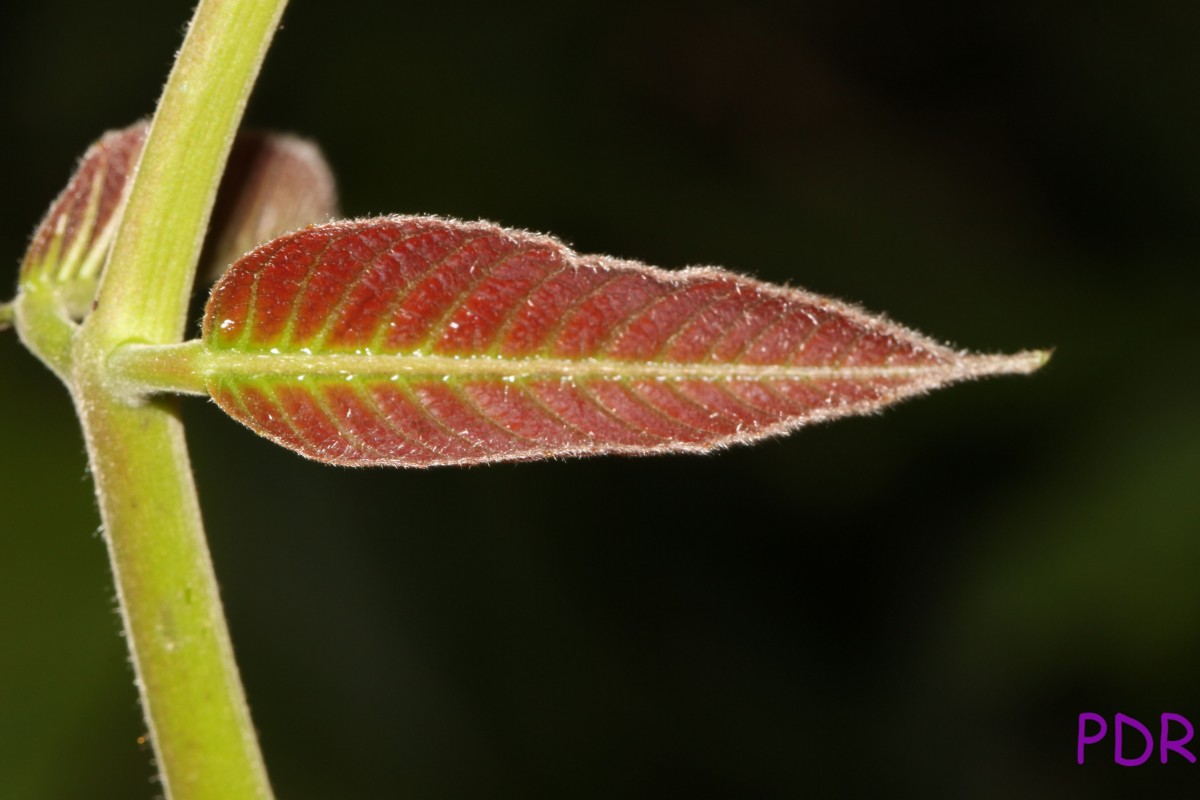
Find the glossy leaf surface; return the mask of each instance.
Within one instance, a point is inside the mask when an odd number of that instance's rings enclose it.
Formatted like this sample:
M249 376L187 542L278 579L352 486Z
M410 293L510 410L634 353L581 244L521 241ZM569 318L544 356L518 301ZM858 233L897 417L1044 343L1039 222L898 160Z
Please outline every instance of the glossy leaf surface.
M786 432L809 422L866 412L948 382L989 374L1032 371L1045 360L1042 353L981 357L959 353L883 319L804 291L773 286L711 267L670 272L603 256L580 256L553 238L493 226L425 217L388 217L310 227L263 245L234 264L213 290L203 323L207 389L220 407L253 430L309 458L335 464L424 466L595 454L700 451Z

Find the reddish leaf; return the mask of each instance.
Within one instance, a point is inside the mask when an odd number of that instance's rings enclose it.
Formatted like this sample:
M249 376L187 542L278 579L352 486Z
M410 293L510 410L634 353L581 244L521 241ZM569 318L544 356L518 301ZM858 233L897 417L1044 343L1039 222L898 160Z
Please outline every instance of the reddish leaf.
M236 140L217 196L208 240L199 273L207 282L216 279L228 265L257 245L302 226L327 221L337 216L336 183L322 153L315 143L292 135L250 131L241 133Z
M808 422L866 412L945 383L989 374L1032 371L1046 359L1042 353L984 357L957 352L874 315L800 290L771 286L712 267L671 272L601 256L579 256L553 238L493 226L424 217L389 217L311 227L266 244L236 262L212 291L204 323L207 389L224 410L257 432L307 457L334 464L427 466L602 453L702 451L788 431Z
M80 306L90 305L92 292L114 233L117 214L124 197L126 184L140 154L148 126L143 122L122 130L108 132L88 149L66 187L54 202L36 230L21 268L20 280L23 287L35 283L50 284L66 290L69 302L81 314Z
M57 197L35 231L20 271L21 286L48 285L61 295L70 313L79 319L89 310L97 282L113 239L121 203L145 141L149 123L139 122L125 129L107 132L87 150L63 192ZM228 263L259 243L306 224L327 220L337 211L333 178L317 146L293 136L252 132L239 135L230 154L229 167L220 187L210 234L206 272L215 277Z

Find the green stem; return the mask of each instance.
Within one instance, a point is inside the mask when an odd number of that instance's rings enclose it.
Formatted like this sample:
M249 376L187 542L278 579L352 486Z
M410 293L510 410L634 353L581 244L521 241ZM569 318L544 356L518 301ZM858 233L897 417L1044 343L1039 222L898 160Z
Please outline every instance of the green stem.
M135 403L152 394L165 393L207 395L204 344L199 339L183 343L167 345L126 344L113 352L109 360L109 373L123 395Z
M221 798L270 798L271 791L240 681L204 535L181 424L174 399L159 400L134 408L119 402L88 401L95 396L92 385L82 381L73 395L80 410L92 402L85 419L88 445L120 607L152 743L167 796L176 800L217 800Z
M0 331L5 330L12 325L15 317L15 302L7 302L5 303L0 303Z
M199 5L152 124L98 294L98 308L87 320L88 337L112 346L131 339L164 344L180 340L185 325L188 297L220 177L255 77L287 0L205 0Z
M24 344L63 381L68 383L71 368L73 340L79 328L71 319L59 296L52 288L35 283L22 290L14 302L9 304L19 337Z
M182 428L173 401L131 402L115 388L107 367L110 354L124 342L171 343L181 339L192 278L221 172L261 61L282 14L285 0L203 0L197 10L157 110L98 294L98 306L74 338L69 383L83 425L129 646L165 792L173 800L226 800L272 796L240 682L205 540Z

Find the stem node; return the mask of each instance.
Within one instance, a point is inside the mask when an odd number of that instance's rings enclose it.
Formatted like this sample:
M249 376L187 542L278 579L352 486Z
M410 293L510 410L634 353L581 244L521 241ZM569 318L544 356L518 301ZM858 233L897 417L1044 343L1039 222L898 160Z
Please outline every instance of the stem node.
M79 329L58 327L50 364L69 385L83 426L124 626L163 790L171 800L239 800L272 796L239 678L211 564L176 401L147 402L120 367L123 353L141 342L170 345L181 340L193 276L219 181L249 93L287 0L201 0L156 112L99 287L97 307Z

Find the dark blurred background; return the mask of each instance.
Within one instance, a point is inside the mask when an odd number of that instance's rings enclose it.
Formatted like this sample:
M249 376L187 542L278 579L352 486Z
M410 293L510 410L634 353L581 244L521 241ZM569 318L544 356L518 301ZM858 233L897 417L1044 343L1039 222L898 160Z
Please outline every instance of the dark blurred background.
M1075 765L1077 714L1126 712L1154 728L1165 710L1200 721L1200 429L1196 308L1200 251L1200 5L1192 2L798 3L419 3L295 0L269 57L247 121L319 139L339 175L345 213L430 212L553 232L582 250L638 258L666 267L711 263L861 303L939 338L979 351L1057 348L1042 374L955 387L872 418L849 420L712 456L597 460L435 471L349 471L308 463L248 433L198 398L183 404L214 557L256 723L280 798L791 798L804 796L1147 797L1198 785L1200 763L1114 767L1108 741ZM151 798L151 768L81 444L65 392L8 332L0 351L0 798ZM188 17L192 0L25 2L0 12L0 170L4 176L0 283L11 287L29 233L92 138L151 112Z

